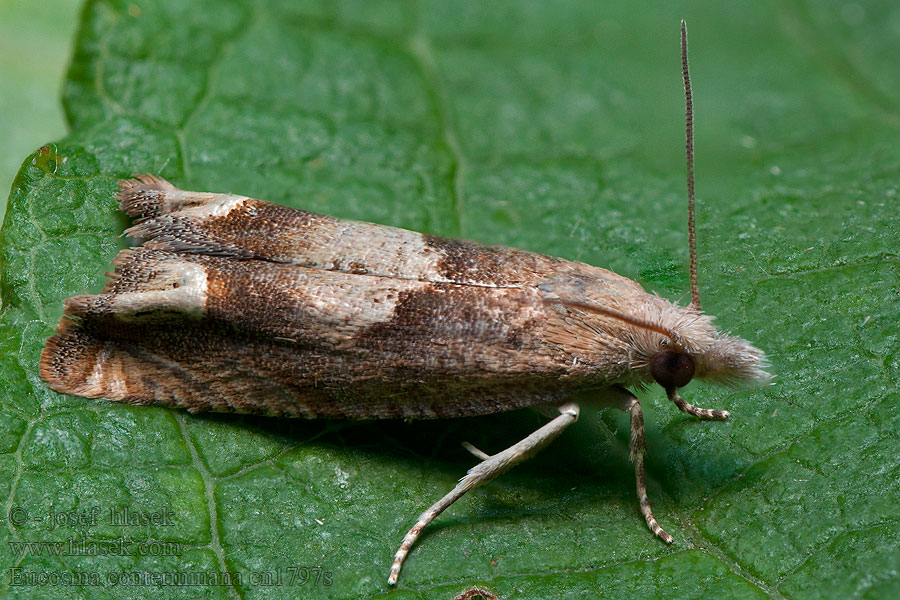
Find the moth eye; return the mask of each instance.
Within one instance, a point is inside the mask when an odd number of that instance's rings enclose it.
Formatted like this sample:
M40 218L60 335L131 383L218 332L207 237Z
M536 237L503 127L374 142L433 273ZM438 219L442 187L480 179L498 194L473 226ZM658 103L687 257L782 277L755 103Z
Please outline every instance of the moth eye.
M683 387L693 379L695 371L695 365L693 359L687 354L667 350L657 353L650 362L651 373L658 384L667 390Z

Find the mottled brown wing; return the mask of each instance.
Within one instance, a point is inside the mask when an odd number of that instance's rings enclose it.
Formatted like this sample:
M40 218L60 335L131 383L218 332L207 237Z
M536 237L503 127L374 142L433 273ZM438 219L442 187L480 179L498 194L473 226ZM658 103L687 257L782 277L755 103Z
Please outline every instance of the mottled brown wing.
M487 247L471 242L428 235L392 227L340 219L236 195L185 192L153 176L143 175L123 183L118 196L122 210L136 218L136 224L125 233L144 242L145 246L171 251L256 259L335 271L424 281L496 286L517 286L544 279L550 274L568 270L574 264L564 260L511 248Z
M239 196L181 191L151 175L121 183L120 206L137 221L128 233L144 241L144 247L122 251L113 264L117 267L102 295L69 298L57 334L49 339L41 359L41 374L57 391L138 403L160 403L197 409L317 417L438 417L495 412L564 398L571 390L604 385L627 366L628 345L581 316L542 301L547 296L593 297L619 306L640 288L633 282L605 270L514 249L481 247L475 243L436 238L400 229L335 219Z
M184 324L176 320L163 325L128 327L128 336L120 335L115 327L82 327L66 321L48 341L41 360L41 374L56 391L84 396L111 399L137 404L160 404L182 407L194 412L215 411L311 418L439 418L500 412L530 405L561 401L574 389L582 386L527 374L509 374L487 377L462 377L438 371L423 374L385 363L366 372L366 363L344 353L300 348L286 341L268 340L236 333L209 322Z
M591 384L588 378L566 378L568 357L562 349L546 344L540 334L547 316L535 289L488 288L335 272L256 260L185 254L141 248L123 251L115 261L116 271L102 294L69 298L57 335L48 340L41 362L41 375L58 391L143 404L161 403L190 409L316 417L388 418L393 417L441 417L493 412L562 399L568 391Z

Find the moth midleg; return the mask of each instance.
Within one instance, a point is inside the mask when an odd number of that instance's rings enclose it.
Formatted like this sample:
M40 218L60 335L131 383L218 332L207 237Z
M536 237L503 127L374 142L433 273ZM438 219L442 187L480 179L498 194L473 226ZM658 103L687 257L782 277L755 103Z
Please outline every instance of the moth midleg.
M668 392L669 399L674 402L679 409L684 412L695 416L702 419L727 419L730 413L726 410L716 409L709 409L697 407L685 401L674 389Z
M395 555L388 580L389 585L396 584L402 564L412 546L424 528L440 514L468 491L508 470L519 463L534 455L558 436L579 417L579 406L575 403L567 403L558 407L559 415L549 422L522 440L505 450L490 456L472 468L467 473L451 491L420 515L419 519L406 535Z
M488 454L475 447L475 446L468 442L462 442L462 446L473 455L482 460L486 460L490 458Z
M651 531L667 543L671 543L674 539L658 523L652 513L646 487L646 477L644 467L644 455L646 448L644 422L640 405L638 398L626 390L619 389L626 397L621 408L630 414L630 457L634 465L636 480L636 488L639 501L640 509Z

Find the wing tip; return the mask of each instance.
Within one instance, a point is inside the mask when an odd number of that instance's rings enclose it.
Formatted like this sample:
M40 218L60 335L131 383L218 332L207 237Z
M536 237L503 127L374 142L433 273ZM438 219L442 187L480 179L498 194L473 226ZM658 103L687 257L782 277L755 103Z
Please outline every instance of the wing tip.
M132 178L118 181L119 189L116 195L120 209L133 218L146 218L158 216L164 212L164 203L166 195L178 189L166 180L152 174L138 174Z

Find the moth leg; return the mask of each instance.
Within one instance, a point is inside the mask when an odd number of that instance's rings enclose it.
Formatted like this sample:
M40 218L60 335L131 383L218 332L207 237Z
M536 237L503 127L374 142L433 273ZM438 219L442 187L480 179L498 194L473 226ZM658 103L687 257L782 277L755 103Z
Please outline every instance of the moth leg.
M636 478L636 486L640 509L650 530L657 536L667 543L672 543L673 537L664 530L658 523L652 513L646 487L646 477L644 467L644 455L646 450L644 421L638 398L624 389L619 389L624 398L620 408L630 414L630 457L634 466Z
M524 439L503 451L485 458L482 462L470 469L460 480L456 487L420 515L419 519L406 535L395 555L388 580L388 585L396 585L401 567L409 551L424 528L440 514L468 491L506 471L535 454L559 435L579 417L579 406L574 403L567 403L558 407L559 415Z
M461 445L468 451L472 454L478 458L482 460L486 460L490 458L490 455L482 451L470 443L464 441Z
M728 419L730 413L726 410L707 409L694 406L684 400L677 392L674 388L666 392L670 401L674 402L677 407L683 412L690 414L702 419L719 419L724 420Z

